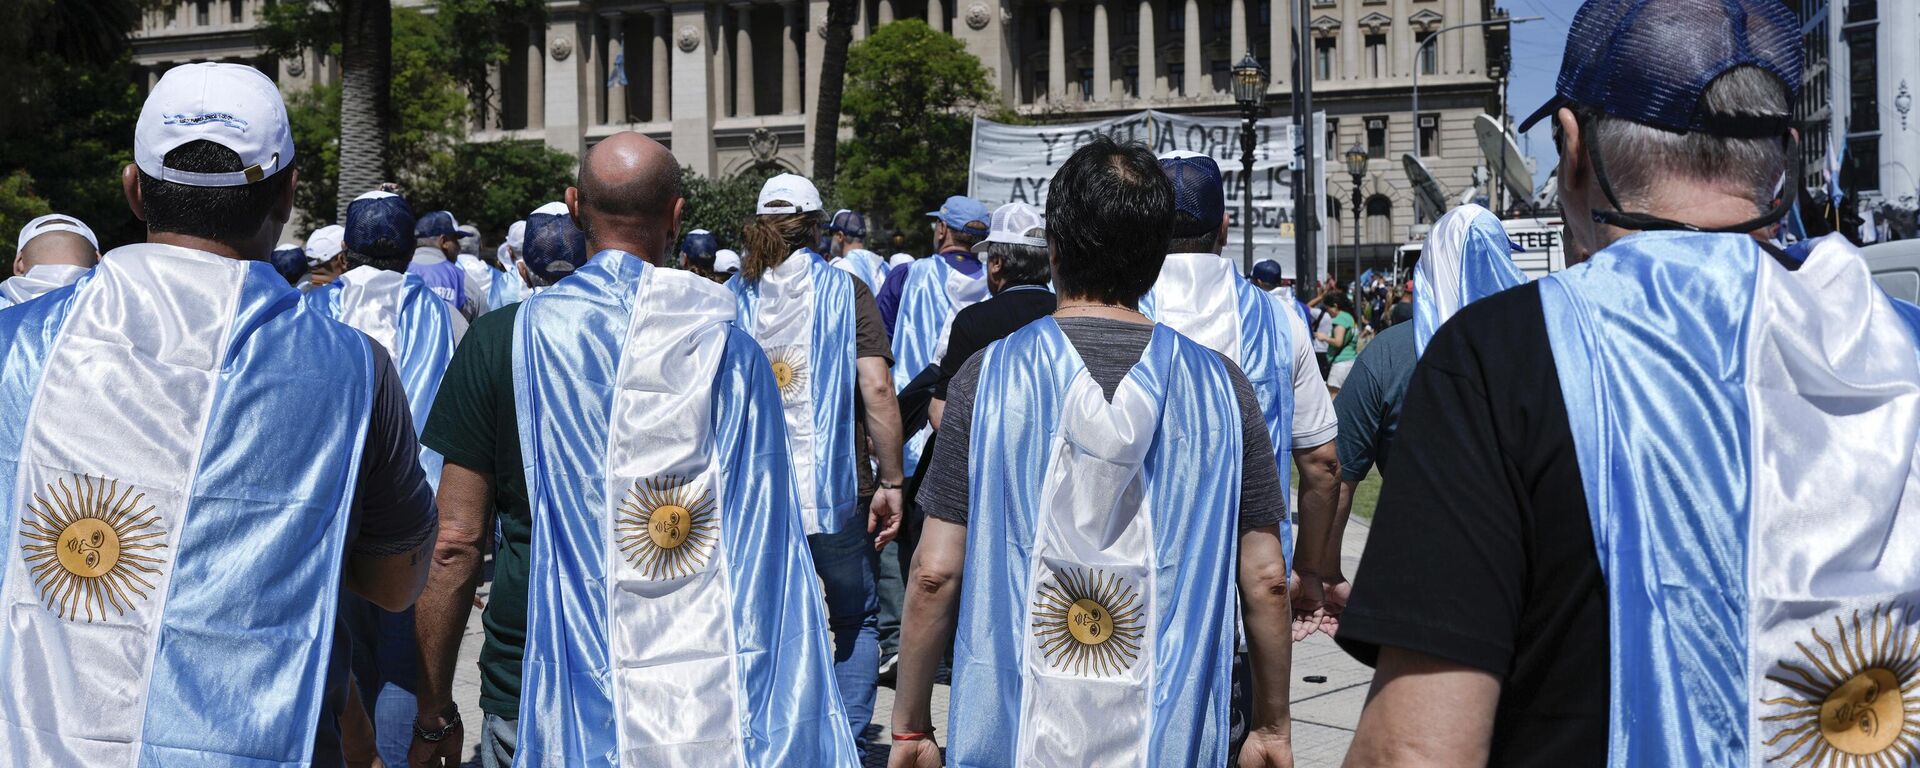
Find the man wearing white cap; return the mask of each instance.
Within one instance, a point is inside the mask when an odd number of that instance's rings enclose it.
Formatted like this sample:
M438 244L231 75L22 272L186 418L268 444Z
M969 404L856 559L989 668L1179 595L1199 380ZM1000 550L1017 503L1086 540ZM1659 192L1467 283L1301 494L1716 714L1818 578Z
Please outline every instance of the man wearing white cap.
M36 298L52 290L72 284L96 264L99 257L97 237L84 223L75 218L59 214L47 214L29 221L21 230L17 240L12 278L0 284L0 309Z
M309 291L329 283L347 271L344 240L345 230L342 225L327 225L316 230L309 235L306 244L306 255L308 262L308 272L296 286L303 291Z
M809 246L819 240L822 205L818 191L807 178L782 173L766 181L742 235L749 255L737 276L726 284L738 299L738 324L765 348L781 398L804 526L815 569L823 583L836 654L835 673L855 739L864 745L863 729L871 719L879 658L877 635L878 604L874 555L896 536L901 512L902 473L900 420L890 375L891 353L879 310L866 283L827 262ZM868 437L879 472L877 486L867 460Z
M428 570L423 551L436 532L431 492L420 468L404 395L387 354L363 335L296 302L294 290L264 262L293 209L295 152L280 94L272 81L248 66L206 63L175 66L154 86L136 123L134 161L121 174L130 209L147 225L148 242L115 249L71 289L0 315L0 526L21 546L0 551L0 678L0 762L8 765L341 764L337 721L346 679L345 646L334 638L336 595L343 587L389 610L410 606ZM276 427L293 411L328 414L292 428Z
M518 220L509 226L505 241L497 248L493 267L496 273L491 276L489 295L489 304L495 309L524 299L528 294L528 284L519 261L524 250L526 220Z
M742 258L739 253L731 249L722 248L715 252L714 271L719 274L728 275L738 274L742 267Z

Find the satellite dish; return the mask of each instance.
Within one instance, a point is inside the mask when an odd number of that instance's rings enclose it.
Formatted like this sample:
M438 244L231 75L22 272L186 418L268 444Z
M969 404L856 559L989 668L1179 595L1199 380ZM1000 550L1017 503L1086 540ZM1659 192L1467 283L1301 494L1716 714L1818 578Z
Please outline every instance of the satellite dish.
M1535 211L1551 211L1557 208L1559 204L1557 177L1557 169L1550 173L1546 183L1534 194L1532 202Z
M1404 170L1413 185L1416 210L1422 220L1430 222L1435 220L1448 209L1445 192L1425 164L1412 153L1405 153L1402 158Z
M1489 169L1499 175L1511 196L1522 199L1530 197L1534 188L1531 179L1531 168L1512 136L1491 115L1481 114L1475 117L1475 128L1479 144Z

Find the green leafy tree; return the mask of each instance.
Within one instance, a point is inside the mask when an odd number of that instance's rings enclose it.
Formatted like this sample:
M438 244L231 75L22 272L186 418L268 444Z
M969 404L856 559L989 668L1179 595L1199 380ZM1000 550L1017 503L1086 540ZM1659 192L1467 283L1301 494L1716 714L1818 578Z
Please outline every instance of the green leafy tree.
M490 242L499 239L512 221L523 219L540 205L561 199L575 177L576 159L571 155L532 141L498 141L464 144L436 157L421 184L412 191L413 204L420 210L446 209L457 212L463 221L481 227Z
M14 242L15 233L31 219L45 213L49 208L48 202L34 194L32 178L23 170L18 170L0 179L0 275L10 276L18 243Z
M339 126L341 89L336 85L322 85L288 95L287 102L290 129L296 148L295 167L299 174L299 182L295 189L295 204L307 220L322 223L338 221L341 211L337 197L339 170L340 137Z
M983 65L956 37L935 30L919 19L905 19L881 27L849 50L844 108L855 138L841 144L836 187L853 208L868 211L904 237L905 247L925 253L931 246L931 233L923 212L937 208L945 197L965 190L973 113L989 106L995 96Z
M483 124L497 124L499 112L493 89L488 77L488 68L505 64L510 56L510 45L524 45L527 25L544 25L546 3L542 0L436 0L433 18L441 28L443 36L451 43L446 50L448 61L445 71L463 85L470 99L474 118Z
M394 111L391 131L387 138L391 175L410 187L419 185L436 156L449 152L464 136L467 102L463 87L451 73L454 45L447 28L417 8L401 7L392 12L392 67L390 89ZM343 190L355 197L376 185Z

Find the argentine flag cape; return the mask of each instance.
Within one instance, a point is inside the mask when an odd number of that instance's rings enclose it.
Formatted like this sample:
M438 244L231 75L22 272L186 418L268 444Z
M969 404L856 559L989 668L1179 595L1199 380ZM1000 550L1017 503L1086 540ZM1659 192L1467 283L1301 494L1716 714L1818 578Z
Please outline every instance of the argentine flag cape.
M984 265L978 276L969 276L948 264L944 255L936 254L909 264L897 309L892 344L895 363L892 371L897 394L929 365L937 364L946 348L949 329L954 316L963 308L987 298L988 290ZM911 477L915 472L925 445L933 432L930 424L907 438L904 447L905 476Z
M313 309L362 331L388 351L406 393L416 434L423 431L455 346L451 313L444 301L439 300L418 276L362 265L349 271L327 285L306 294L304 299ZM419 462L436 492L445 460L438 453L421 445Z
M1229 375L1218 355L1161 325L1109 403L1054 319L1044 317L985 350L973 413L967 558L955 649L951 711L967 714L952 721L948 760L954 766L1224 766L1228 744L1230 672L1237 604L1236 567L1242 421Z
M1422 354L1433 335L1444 322L1465 305L1526 282L1527 278L1512 261L1511 242L1499 219L1480 205L1466 204L1453 209L1436 220L1428 236L1425 249L1415 268L1413 309L1416 356Z
M1551 347L1566 405L1608 597L1611 657L1610 766L1910 765L1920 735L1920 451L1920 354L1912 306L1899 306L1879 291L1858 252L1837 238L1823 241L1796 272L1783 267L1746 235L1662 232L1629 235L1582 265L1544 278L1540 290Z
M889 270L885 259L877 254L865 249L852 249L830 263L834 266L854 275L866 283L871 293L877 296L886 280Z
M320 715L351 503L373 392L371 352L365 337L302 305L299 294L266 262L243 262L174 246L141 244L115 249L81 282L0 314L0 613L0 766L307 765ZM280 428L289 414L324 412L295 429Z
M737 325L754 338L766 352L781 399L795 482L798 488L805 534L836 533L863 522L856 519L858 495L853 423L856 376L854 277L834 268L809 249L801 249L753 282L737 275L726 283L737 300Z
M1287 313L1290 297L1285 303L1251 284L1236 272L1231 261L1216 254L1170 254L1167 258L1153 288L1140 300L1141 312L1188 338L1233 360L1250 382L1259 401L1283 489L1289 483L1293 416L1293 358ZM1289 516L1283 515L1278 523L1287 561L1292 563L1293 541Z
M513 352L519 427L534 521L516 766L854 766L859 762L832 673L824 608L801 526L778 393L761 347L731 324L736 304L726 289L689 273L652 267L630 253L602 250L575 274L527 300L516 318Z
M86 267L62 264L49 264L32 267L26 274L18 275L0 282L0 310L27 302L56 289L73 284L90 270Z

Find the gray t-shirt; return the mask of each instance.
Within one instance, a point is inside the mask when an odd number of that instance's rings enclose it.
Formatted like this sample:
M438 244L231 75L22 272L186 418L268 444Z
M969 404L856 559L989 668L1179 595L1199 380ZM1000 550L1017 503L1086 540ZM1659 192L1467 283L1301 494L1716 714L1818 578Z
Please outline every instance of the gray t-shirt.
M966 526L970 501L969 455L972 413L982 354L974 354L952 378L931 462L916 499L928 516ZM1243 372L1232 361L1222 356L1234 388L1243 422L1243 446L1239 522L1241 531L1277 524L1285 512L1286 490L1280 483L1270 441L1254 391ZM1056 318L1057 323L1085 364L1090 377L1101 386L1109 401L1126 374L1141 358L1152 336L1152 326L1097 318Z
M1399 323L1379 333L1359 355L1334 404L1338 423L1337 448L1343 479L1355 482L1363 480L1376 464L1384 476L1402 405L1418 359L1415 349L1414 323Z

